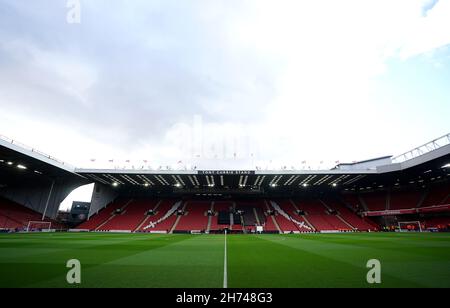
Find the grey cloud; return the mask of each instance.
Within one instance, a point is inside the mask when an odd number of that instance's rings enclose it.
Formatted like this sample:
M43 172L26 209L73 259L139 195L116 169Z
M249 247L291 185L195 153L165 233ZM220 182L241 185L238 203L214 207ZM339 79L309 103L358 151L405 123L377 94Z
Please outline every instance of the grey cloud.
M273 81L274 68L255 50L236 50L227 45L225 22L235 14L231 11L218 14L217 20L205 19L198 14L212 2L202 1L181 2L177 1L82 1L82 23L78 25L65 24L66 1L42 0L31 1L17 0L0 0L0 39L0 78L5 86L0 92L0 105L7 106L11 100L17 103L15 109L46 121L59 121L93 135L121 135L124 145L134 145L136 140L157 139L176 122L200 113L207 120L216 122L235 121L247 122L254 121L274 94ZM12 54L7 45L21 40L39 51L63 55L91 68L96 74L96 82L83 93L86 103L62 86L60 75L33 66L33 58L27 52ZM216 1L217 6L224 1Z

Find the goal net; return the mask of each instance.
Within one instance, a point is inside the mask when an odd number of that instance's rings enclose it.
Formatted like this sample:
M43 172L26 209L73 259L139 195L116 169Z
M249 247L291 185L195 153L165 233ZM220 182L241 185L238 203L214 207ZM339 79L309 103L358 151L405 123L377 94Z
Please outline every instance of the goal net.
M407 222L398 222L398 230L401 232L422 232L422 226L420 222L418 221L411 221Z
M29 232L43 232L50 231L51 229L51 222L39 221L29 221L27 227L26 231Z

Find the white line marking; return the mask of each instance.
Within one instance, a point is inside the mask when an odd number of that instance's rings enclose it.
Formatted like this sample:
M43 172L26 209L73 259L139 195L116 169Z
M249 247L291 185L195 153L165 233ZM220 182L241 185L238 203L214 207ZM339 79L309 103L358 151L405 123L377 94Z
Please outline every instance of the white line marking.
M225 235L224 252L224 273L223 288L227 288L228 283L227 280L227 232L225 229Z

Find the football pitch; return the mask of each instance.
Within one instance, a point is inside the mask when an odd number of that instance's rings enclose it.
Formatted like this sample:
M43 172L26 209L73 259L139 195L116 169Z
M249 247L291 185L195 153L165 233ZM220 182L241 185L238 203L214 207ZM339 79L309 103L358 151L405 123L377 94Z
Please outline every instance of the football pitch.
M414 233L364 233L342 234L264 235L175 235L68 233L38 233L34 234L0 234L0 287L152 287L175 288L268 288L285 287L289 288L312 287L450 287L450 234ZM81 265L81 285L71 285L65 280L70 268L66 268L67 260L78 259ZM367 262L372 259L380 260L381 267L381 284L369 284L366 278L368 271Z

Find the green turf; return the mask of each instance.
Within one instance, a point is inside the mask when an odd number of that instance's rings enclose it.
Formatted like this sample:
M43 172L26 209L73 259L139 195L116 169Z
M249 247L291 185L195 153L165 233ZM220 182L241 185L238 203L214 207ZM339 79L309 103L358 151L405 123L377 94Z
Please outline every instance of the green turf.
M357 233L349 234L267 235L227 235L227 261L228 287L430 287L450 287L450 234L412 234ZM47 233L43 234L22 234L0 235L0 287L73 287L66 282L66 262L70 259L79 259L82 265L82 283L78 287L222 287L224 278L224 235L172 235ZM369 259L378 259L381 263L382 285L369 285L366 280L367 269L366 264Z

